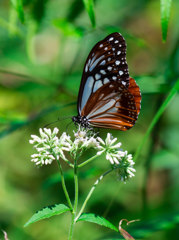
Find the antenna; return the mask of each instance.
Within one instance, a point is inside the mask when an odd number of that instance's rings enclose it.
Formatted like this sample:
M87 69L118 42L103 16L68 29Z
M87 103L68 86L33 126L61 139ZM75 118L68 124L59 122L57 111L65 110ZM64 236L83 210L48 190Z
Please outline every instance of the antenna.
M67 117L60 118L59 116L57 120L45 125L43 128L45 128L57 122L68 119L70 119L68 118L72 119L72 116L69 116ZM67 127L69 125L68 123Z

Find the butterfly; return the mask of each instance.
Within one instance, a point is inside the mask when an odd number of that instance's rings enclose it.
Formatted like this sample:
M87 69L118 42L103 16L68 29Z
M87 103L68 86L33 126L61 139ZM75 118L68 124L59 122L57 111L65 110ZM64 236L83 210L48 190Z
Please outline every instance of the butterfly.
M138 86L133 78L129 77L128 66L126 60L126 43L123 37L120 33L115 32L109 35L94 46L89 54L84 67L82 78L79 91L77 105L78 115L72 118L73 122L87 128L95 127L115 129L125 131L133 127L138 117L141 106L141 94Z

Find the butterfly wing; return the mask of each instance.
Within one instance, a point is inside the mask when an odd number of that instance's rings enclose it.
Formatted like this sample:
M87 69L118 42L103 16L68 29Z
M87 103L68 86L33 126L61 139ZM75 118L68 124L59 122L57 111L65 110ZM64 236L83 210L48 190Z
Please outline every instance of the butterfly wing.
M84 68L80 87L78 97L78 114L81 115L81 112L87 103L91 95L92 95L101 87L105 84L114 81L121 82L119 83L128 88L129 84L129 79L128 66L126 60L126 44L124 39L121 34L116 32L109 35L104 39L96 44L91 51L86 61Z
M120 81L115 81L105 84L101 87L93 94L91 95L81 113L82 116L86 116L91 126L98 127L116 129L120 130L125 131L132 127L135 123L138 117L140 110L140 105L141 97L140 90L136 83L134 79L130 78L128 90Z

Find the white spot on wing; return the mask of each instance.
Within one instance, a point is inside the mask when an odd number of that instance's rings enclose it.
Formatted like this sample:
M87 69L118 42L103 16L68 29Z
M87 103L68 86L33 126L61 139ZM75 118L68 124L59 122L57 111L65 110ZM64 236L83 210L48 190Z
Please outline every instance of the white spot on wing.
M126 85L126 82L124 81L121 82L123 83L121 84Z
M105 84L111 81L107 78L104 78L104 82L103 80L104 84Z
M97 73L96 75L95 73L95 76L96 80L97 80L101 78L101 75Z
M95 92L102 86L102 82L100 81L96 81L94 85L93 92Z
M115 80L118 78L115 76L113 76L112 79Z
M104 75L105 74L107 73L103 70L100 70L100 73Z
M108 47L105 47L104 50L108 50Z
M120 41L117 40L113 43L118 43Z
M118 50L117 55L120 55L121 53L121 51L119 51Z
M100 48L103 47L103 44L100 44L99 46Z
M113 37L112 37L108 40L111 41L115 38Z
M106 61L104 60L99 64L101 65L105 65Z
M118 60L114 63L117 65L121 64L120 63L120 61Z
M106 68L110 71L113 69L111 68L113 67L109 66Z
M123 75L123 71L119 71L119 74L120 76Z

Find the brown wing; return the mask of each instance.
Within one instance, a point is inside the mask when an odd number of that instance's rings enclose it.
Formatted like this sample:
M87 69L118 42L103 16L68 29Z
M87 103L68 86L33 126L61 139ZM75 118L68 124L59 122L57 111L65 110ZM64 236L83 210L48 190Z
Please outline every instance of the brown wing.
M134 79L130 77L129 81L129 85L128 89L131 94L133 95L136 106L137 112L138 115L140 113L141 105L141 93L139 88Z
M104 39L96 44L90 52L85 64L84 68L81 82L78 97L78 112L81 116L81 110L83 109L91 95L99 89L100 87L108 82L115 81L120 81L125 87L129 87L129 79L128 66L126 60L126 43L124 39L121 34L116 32L109 35Z
M113 81L105 84L101 87L92 95L91 95L83 109L82 108L81 116L86 116L89 122L92 126L97 127L116 129L120 130L125 131L132 127L137 119L140 111L140 103L141 97L139 88L136 83L134 79L130 78L129 88L127 89L121 82Z

